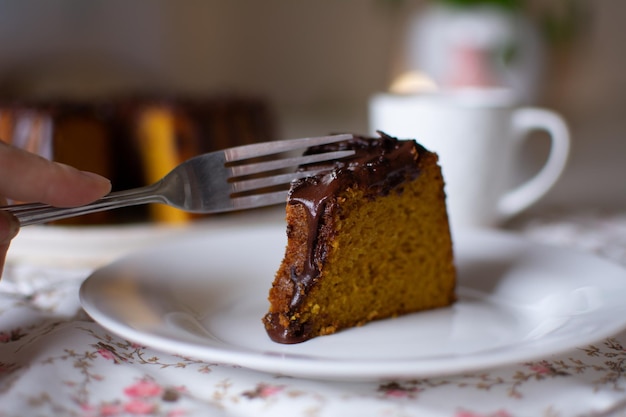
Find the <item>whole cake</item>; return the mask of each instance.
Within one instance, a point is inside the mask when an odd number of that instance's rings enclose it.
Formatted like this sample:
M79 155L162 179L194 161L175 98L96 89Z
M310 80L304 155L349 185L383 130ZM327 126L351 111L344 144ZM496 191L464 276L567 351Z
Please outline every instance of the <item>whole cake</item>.
M306 153L314 153L331 148L356 150L354 158L336 162L331 171L294 182L290 190L286 212L288 246L269 293L270 309L263 319L267 334L278 343L297 343L376 320L451 305L455 299L456 272L453 260L453 250L445 202L444 183L437 156L412 140L400 140L381 133L379 138L355 138L349 141L309 149Z

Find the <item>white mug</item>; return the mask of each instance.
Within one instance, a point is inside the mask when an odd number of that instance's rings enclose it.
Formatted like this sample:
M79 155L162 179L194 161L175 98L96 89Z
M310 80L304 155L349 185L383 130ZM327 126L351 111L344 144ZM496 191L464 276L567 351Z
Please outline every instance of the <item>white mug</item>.
M380 94L371 98L369 112L371 133L380 130L394 137L415 139L426 148L438 154L446 186L447 204L452 229L493 227L527 208L541 198L555 183L565 167L569 151L570 139L567 125L559 115L549 110L529 107L518 107L507 94L498 90L459 93L404 95ZM545 164L534 176L518 186L511 188L515 160L521 155L520 146L533 130L542 130L548 132L551 143L550 152Z

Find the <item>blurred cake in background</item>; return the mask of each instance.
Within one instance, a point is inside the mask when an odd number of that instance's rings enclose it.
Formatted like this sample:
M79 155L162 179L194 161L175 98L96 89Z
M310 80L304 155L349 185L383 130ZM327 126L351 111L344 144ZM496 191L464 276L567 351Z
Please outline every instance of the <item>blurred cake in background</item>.
M274 116L267 102L259 98L234 96L198 98L121 98L98 101L13 101L0 103L0 139L47 158L106 176L112 180L114 191L143 186L157 181L179 163L196 155L233 146L277 139ZM127 208L64 220L63 224L89 224L149 221L174 223L188 220L192 215L166 206L152 205Z

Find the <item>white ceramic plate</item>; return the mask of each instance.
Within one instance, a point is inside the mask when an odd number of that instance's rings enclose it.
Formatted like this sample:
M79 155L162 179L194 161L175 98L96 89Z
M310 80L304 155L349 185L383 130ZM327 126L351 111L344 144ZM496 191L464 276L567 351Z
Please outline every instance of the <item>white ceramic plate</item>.
M293 376L341 380L363 380L434 376L466 372L541 358L591 343L614 334L626 327L626 269L584 253L534 244L511 235L494 232L475 232L457 235L455 247L459 275L457 303L452 307L379 321L294 345L283 345L272 342L266 335L261 319L268 307L266 296L284 251L285 227L272 225L193 234L121 260L97 271L83 283L80 294L85 311L107 329L129 340L162 351L209 361L237 365L257 370Z

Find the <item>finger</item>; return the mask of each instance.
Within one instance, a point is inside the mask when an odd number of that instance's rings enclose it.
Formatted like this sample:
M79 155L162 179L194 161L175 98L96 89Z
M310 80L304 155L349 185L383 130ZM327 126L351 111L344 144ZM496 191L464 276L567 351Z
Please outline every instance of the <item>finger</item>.
M66 165L49 161L39 156L0 142L0 195L19 201L30 202L40 202L58 206L73 206L85 204L101 197L110 191L111 185L109 180L96 174L81 171Z

